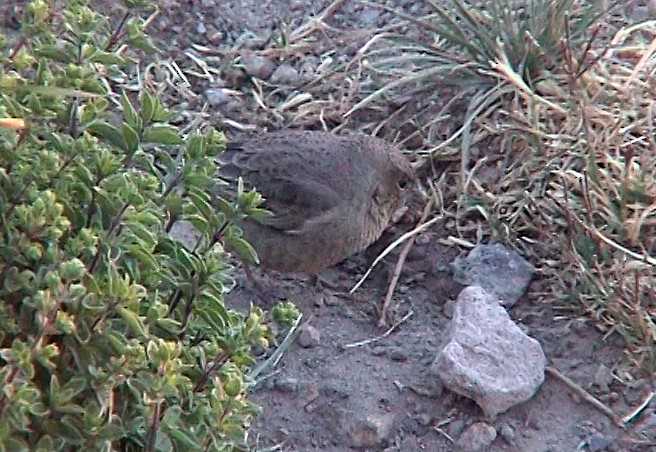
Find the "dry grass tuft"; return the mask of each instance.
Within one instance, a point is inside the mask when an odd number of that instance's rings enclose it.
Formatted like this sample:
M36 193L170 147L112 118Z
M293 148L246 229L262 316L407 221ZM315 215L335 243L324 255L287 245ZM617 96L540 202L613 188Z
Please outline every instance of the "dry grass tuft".
M429 0L434 13L422 18L407 18L420 27L422 34L413 38L391 37L396 46L392 50L372 47L367 57L375 75L386 74L389 80L354 107L353 111L375 102L401 95L423 101L425 118L439 113L436 105L444 103L442 86L454 78L470 91L469 106L460 129L433 151L444 151L449 145L458 144L461 166L453 176L457 200L456 219L460 238L506 240L533 260L551 289L543 296L575 310L584 309L604 332L622 334L637 365L653 370L656 366L656 166L655 117L656 107L656 20L630 25L609 12L571 0L548 1L534 0L524 14L505 11L498 0L488 1L486 9L468 7L462 0L452 0L453 11L448 11ZM554 34L537 34L549 23Z

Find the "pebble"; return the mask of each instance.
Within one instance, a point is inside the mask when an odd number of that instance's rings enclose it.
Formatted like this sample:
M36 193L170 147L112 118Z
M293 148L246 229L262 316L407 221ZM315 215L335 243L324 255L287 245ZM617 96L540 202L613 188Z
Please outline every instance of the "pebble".
M466 426L465 420L457 419L448 424L447 433L452 437L456 437L460 435L465 428Z
M240 60L241 64L247 74L252 77L262 80L268 79L274 71L276 65L269 59L252 53L242 54Z
M209 88L205 90L205 96L210 106L216 107L224 104L231 100L231 96L228 90L224 88Z
M297 82L299 78L299 74L297 70L291 66L287 64L282 64L276 68L270 78L270 82L274 84L293 85Z
M588 437L586 441L588 445L588 450L591 452L600 452L605 450L611 445L612 441L604 436L600 434L595 434Z
M321 333L314 327L308 324L302 328L302 329L298 337L298 342L301 347L306 348L315 348L321 344Z
M515 430L510 424L502 424L499 430L500 435L507 444L511 446L515 444L516 434Z
M471 425L464 430L457 442L457 444L463 451L470 452L475 452L484 450L491 445L496 438L497 434L496 430L489 424L482 422L478 422Z
M406 350L405 350L401 347L390 347L387 352L388 356L392 361L399 362L404 362L408 360L408 354Z
M297 391L299 382L298 379L291 377L280 377L275 379L275 389L281 392L286 393L293 393Z

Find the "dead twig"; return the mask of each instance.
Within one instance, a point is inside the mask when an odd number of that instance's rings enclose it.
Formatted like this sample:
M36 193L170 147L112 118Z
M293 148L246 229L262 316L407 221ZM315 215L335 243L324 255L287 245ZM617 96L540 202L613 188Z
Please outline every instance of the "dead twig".
M560 372L559 370L552 366L547 366L547 372L570 388L578 395L600 411L611 419L618 427L622 428L626 427L623 421L617 418L613 410L593 396L575 382Z
M381 327L386 326L387 322L387 314L391 306L393 294L401 274L404 263L411 248L414 243L415 237L411 236L405 244L400 254L390 283L386 295L381 311L378 325ZM419 226L425 222L433 207L433 200L429 199L423 210L422 215L419 221Z
M389 328L386 332L379 336L354 343L346 344L342 346L345 349L358 347L376 342L385 338L391 334L397 327L409 319L414 313L411 309L404 317Z

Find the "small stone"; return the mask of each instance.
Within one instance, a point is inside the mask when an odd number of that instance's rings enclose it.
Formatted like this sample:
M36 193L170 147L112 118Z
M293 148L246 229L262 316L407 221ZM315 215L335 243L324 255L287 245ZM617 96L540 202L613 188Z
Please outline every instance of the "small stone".
M465 421L461 419L457 419L448 424L447 430L448 434L452 437L458 437L462 432L465 429L466 425Z
M205 34L207 30L203 22L198 22L196 26L196 32L201 35Z
M334 400L343 399L349 399L349 393L342 388L342 387L335 383L328 383L319 389L320 394L326 397L330 398Z
M301 347L306 348L315 348L321 344L321 336L320 331L307 323L302 329L298 337L298 342Z
M531 281L534 267L517 252L513 249L507 248L501 244L497 243L488 245L480 244L473 248L465 258L460 257L455 259L452 264L453 270L453 279L462 285L478 286L500 299L505 306L512 306L523 294Z
M325 294L323 298L323 304L328 307L335 306L340 304L340 298L333 294Z
M380 10L372 8L366 8L360 13L359 20L365 25L370 27L375 25L380 17Z
M516 438L516 434L515 430L511 425L507 424L502 424L499 430L499 433L503 439L508 445L513 446Z
M297 391L299 382L298 379L291 377L280 377L275 379L275 389L281 392L286 393L293 393Z
M605 450L609 447L612 442L611 440L602 435L597 433L592 435L588 437L586 441L588 446L588 450L591 452L600 452Z
M404 362L408 360L408 356L407 351L400 347L390 347L387 352L388 356L392 361L399 362Z
M458 439L457 444L464 452L476 452L481 451L490 446L496 438L497 434L496 430L487 423L479 422L471 425L465 429Z
M287 64L282 64L276 68L270 78L270 82L274 84L290 85L294 85L299 79L299 75L297 70L291 66Z
M607 392L609 390L609 386L614 380L613 374L611 370L603 364L600 364L595 374L594 382L603 392Z
M428 413L424 412L417 415L416 419L419 425L426 426L430 425L432 421L432 416Z
M245 53L240 57L240 62L245 72L250 76L262 80L268 79L274 71L275 65L272 61L267 58L251 53Z
M215 46L217 46L221 44L224 40L224 36L222 32L218 31L217 31L210 34L207 37L208 42Z
M354 414L342 416L343 428L351 446L355 448L370 448L386 441L392 433L395 420L394 413L379 414L375 413L369 415L364 418L359 418Z
M231 100L231 96L230 91L224 88L207 88L204 93L207 100L210 106L217 107L227 103L227 102Z

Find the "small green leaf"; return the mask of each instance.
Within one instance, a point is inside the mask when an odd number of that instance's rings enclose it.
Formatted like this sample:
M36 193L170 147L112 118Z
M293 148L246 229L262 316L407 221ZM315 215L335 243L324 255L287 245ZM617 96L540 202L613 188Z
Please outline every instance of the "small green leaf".
M153 96L147 92L143 91L140 97L140 112L142 120L147 126L153 119L155 114L158 107L158 99Z
M224 213L227 217L231 218L235 217L238 213L238 209L229 202L223 198L218 196L213 198L213 202L217 210Z
M155 124L146 128L143 135L143 142L156 143L172 145L176 145L182 143L182 139L177 128L173 126L164 124Z
M1 445L4 449L4 451L11 452L27 452L30 450L27 443L23 440L18 438L6 438Z
M125 93L123 93L120 98L120 102L123 109L123 118L126 123L135 130L139 129L139 125L137 113L135 109L129 99Z
M194 134L188 138L188 142L186 148L188 156L192 159L197 159L204 156L204 152L205 140L204 136L198 134Z
M127 147L124 137L120 130L106 122L102 121L95 121L90 123L87 127L87 131L93 135L103 138L107 140L115 146L121 149L126 149Z
M210 219L213 213L213 209L209 201L207 194L199 190L192 186L187 193L188 197L191 201L194 206L202 216L206 219Z
M117 65L121 65L125 63L125 59L115 53L103 51L98 49L94 53L89 59L89 61L103 64L107 65L111 65L115 64Z
M174 450L173 444L167 434L159 430L156 432L154 450L160 452L173 452ZM194 448L192 450L199 447L199 444L194 444Z
M116 310L121 317L128 325L133 331L143 337L147 336L146 335L146 329L139 316L130 310L122 306L117 306Z
M129 124L125 123L123 125L123 137L125 141L125 149L128 154L132 154L137 151L139 144L139 138L137 133Z
M231 248L235 250L241 257L249 261L254 263L259 264L259 259L255 250L248 242L240 237L230 235L230 236L225 237L226 244Z
M70 53L69 49L64 49L52 46L44 46L35 51L35 54L40 57L44 57L58 62L65 63L71 63L75 60L73 55Z

